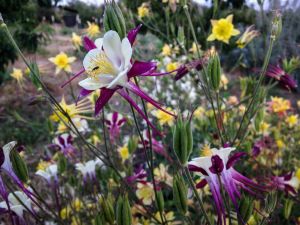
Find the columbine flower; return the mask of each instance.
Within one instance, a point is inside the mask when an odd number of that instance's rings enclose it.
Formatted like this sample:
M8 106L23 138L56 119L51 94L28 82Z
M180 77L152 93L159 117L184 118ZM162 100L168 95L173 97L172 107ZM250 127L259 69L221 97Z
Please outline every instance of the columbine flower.
M138 16L141 20L143 17L148 17L150 12L148 4L144 3L137 9L138 11Z
M77 49L81 48L79 47L82 46L82 40L80 36L73 32L72 35L72 43L75 48Z
M126 122L126 118L125 118L120 114L118 112L114 112L106 115L106 118L105 123L108 128L110 135L111 142L114 143L115 140L119 137L120 133L120 129L124 124Z
M278 65L274 66L275 65L270 65L268 68L267 73L266 71L266 76L273 78L279 81L279 85L280 83L281 85L289 90L293 90L297 88L297 83L292 76L287 73Z
M56 69L55 74L57 74L62 70L63 70L67 72L72 72L70 64L74 62L77 59L74 57L68 57L67 53L61 52L59 54L54 57L49 58L49 62L50 61L56 65Z
M151 183L147 182L141 182L137 184L137 188L139 188L136 190L136 194L138 198L138 199L142 200L143 204L146 205L151 205L155 197L155 193L153 189L153 185Z
M233 16L234 15L228 15L224 20L224 18L217 20L211 20L211 23L213 27L212 29L212 33L208 38L207 40L210 41L218 40L224 42L228 44L231 37L234 36L238 35L240 32L239 30L235 29L233 23L232 24Z
M174 118L170 113L166 113L165 111L160 110L156 110L151 113L158 119L159 123L161 126L166 125L173 126L174 122ZM173 110L169 107L165 109L168 111L170 112Z
M163 109L158 102L153 99L140 89L137 85L130 81L131 78L138 76L159 76L169 74L167 73L156 73L156 63L150 62L132 61L131 59L133 51L132 46L140 26L129 32L128 36L121 40L117 32L113 31L109 31L105 33L103 38L99 38L94 42L85 36L85 47L88 51L88 52L83 61L84 69L74 76L73 76L71 80L85 72L88 74L88 78L84 79L78 83L83 89L81 90L80 97L86 96L92 92L100 89L101 93L95 105L95 113L97 116L104 106L114 94L116 92L132 105L154 130L155 128L134 100L130 96L125 89L130 91L139 96L159 109L160 109L171 115L174 115Z
M12 77L17 80L18 84L21 86L22 86L23 80L24 78L23 73L21 69L13 68L13 72L9 75Z
M170 225L174 225L179 223L175 222L173 224L173 222L175 219L174 213L175 212L171 211L167 213L164 212L163 214L164 214L163 218L164 217L167 222L168 220L167 224ZM157 212L154 217L155 217L158 222L159 220L159 223L162 223L161 219L162 220L159 212ZM155 223L151 223L151 225L157 224Z
M297 194L297 190L299 187L299 181L297 177L295 176L293 172L290 172L290 173L280 176L273 176L271 179L271 186L275 188L285 192L287 194L295 195Z
M95 172L96 166L102 166L103 164L103 162L99 159L95 159L97 160L91 160L84 163L77 163L75 164L76 168L76 170L80 171L82 173L84 181L87 181L88 177L91 180L95 180L96 177Z
M259 132L263 134L264 135L268 134L269 128L270 128L270 124L265 122L261 122L261 124L259 126Z
M87 35L92 38L95 37L100 34L100 29L98 25L94 23L88 22L87 21L88 27L86 30Z
M36 172L36 175L43 177L48 183L49 184L53 183L52 182L53 180L54 184L56 184L58 180L57 173L58 172L58 168L56 164L52 164L50 165L46 168L43 170L41 169Z
M287 117L285 121L291 129L293 127L298 123L298 115L291 115Z
M76 118L71 119L74 125L76 126L77 130L81 133L85 133L89 131L90 131L87 120L80 118L76 117ZM69 127L64 123L62 122L58 125L57 129L57 133L65 133L69 131ZM77 135L72 132L71 131L71 135L75 136Z
M127 144L126 144L123 146L118 148L118 151L120 155L123 162L127 160L130 156L129 150Z
M160 162L159 167L155 168L153 172L154 172L155 178L155 180L157 180L161 182L165 182L167 185L172 186L173 178L168 172L167 169L169 167L165 167L165 165L161 163Z
M215 149L211 149L212 155L210 156L200 157L192 159L189 163L189 170L196 172L205 177L197 184L197 188L203 188L207 183L209 186L216 206L218 218L218 224L223 224L222 220L226 224L225 210L220 188L220 185L222 185L228 194L236 209L238 209L238 205L237 198L241 198L239 187L253 194L256 194L250 188L262 191L264 188L254 182L236 171L233 167L237 160L246 154L242 152L236 153L230 157L230 153L236 148L226 147L228 148ZM222 181L222 184L218 183Z
M54 143L49 146L51 148L53 148L62 152L66 157L70 157L74 156L74 155L76 151L75 147L73 145L73 139L71 135L66 133L60 135L54 139Z
M15 213L18 217L18 218L22 220L22 224L25 222L24 219L23 215L24 211L30 210L32 214L33 212L32 202L30 198L22 192L18 191L15 191L13 195L11 192L8 196L8 201L9 207L7 206L7 202L3 201L4 202L0 202L0 208L7 210L9 210L9 209ZM17 198L15 196L16 194ZM24 206L25 204L26 208Z
M248 44L256 37L260 35L259 31L258 31L254 29L254 25L252 25L248 27L247 28L243 34L241 36L236 42L237 46L242 49L243 48Z
M141 163L136 169L135 167L134 174L132 175L127 177L126 180L127 182L131 183L136 181L138 182L142 182L142 181L144 182L147 177L147 173L143 167L143 166Z
M171 62L167 64L166 67L166 71L169 72L176 71L176 70L178 67L178 63L174 62Z
M164 56L171 56L172 52L172 51L171 47L167 44L165 44L162 49L162 53L160 53Z
M281 116L285 115L287 111L291 109L291 102L289 100L278 97L271 97L271 101L268 102L268 110L272 112L276 113L280 116Z

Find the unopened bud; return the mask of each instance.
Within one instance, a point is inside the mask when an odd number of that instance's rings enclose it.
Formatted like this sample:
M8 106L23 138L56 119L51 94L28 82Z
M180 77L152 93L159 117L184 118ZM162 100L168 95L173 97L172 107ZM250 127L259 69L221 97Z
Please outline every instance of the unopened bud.
M61 174L66 171L67 165L67 160L63 154L61 152L58 156L58 164L57 162L58 168L58 173Z
M104 20L103 18L104 27L106 32L110 30L112 30L116 31L119 35L122 40L126 35L126 26L124 17L117 3L113 0L111 1L107 1L105 5Z
M29 177L28 175L28 171L26 163L24 161L17 150L16 149L12 149L10 153L10 160L12 164L13 170L14 172L17 176L22 182L26 183Z
M105 221L110 224L114 224L114 219L115 221L114 216L115 218L113 207L111 201L109 199L105 199L103 196L101 199L101 208L102 206Z
M116 219L117 225L131 225L132 219L131 210L128 198L127 196L119 196L118 201L117 199L116 215Z
M271 39L275 40L279 40L278 39L282 31L282 16L280 12L279 11L275 11L274 16L272 23L271 35Z
M164 200L163 193L160 189L160 191L157 191L157 207L160 212L163 212L164 210Z
M239 222L247 222L250 218L253 213L254 205L253 200L250 198L244 195L240 202L239 207L240 218L243 220Z
M103 218L103 214L98 213L95 218L94 221L94 223L92 224L97 225L103 225L106 223L102 220L105 220Z
M188 189L182 177L178 175L174 177L173 182L173 199L175 204L178 209L183 215L186 214L187 210L187 199Z
M220 60L218 54L213 54L210 59L207 68L207 73L209 80L210 84L215 91L216 91L219 89L221 78L221 69Z
M290 216L292 209L292 208L294 204L293 200L287 199L285 200L284 209L284 216L286 220L288 220Z

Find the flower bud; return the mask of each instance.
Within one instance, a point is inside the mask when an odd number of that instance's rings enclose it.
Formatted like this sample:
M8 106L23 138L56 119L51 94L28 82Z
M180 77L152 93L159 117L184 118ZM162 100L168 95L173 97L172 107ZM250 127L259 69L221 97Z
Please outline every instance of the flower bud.
M261 107L258 111L255 118L254 123L256 131L258 131L260 128L260 124L263 122L264 118L264 111L265 111L264 107Z
M214 54L210 59L207 68L208 76L210 84L215 91L216 91L219 89L221 77L221 69L220 60L218 54Z
M116 215L116 219L117 225L131 225L132 219L131 210L128 198L127 196L119 196L118 201L117 199Z
M173 199L175 204L177 208L183 215L186 214L187 210L187 199L188 189L182 177L183 176L178 175L174 177L173 182Z
M279 11L275 11L274 16L272 23L271 34L271 39L275 40L279 40L278 39L282 31L282 16L280 12Z
M63 154L59 154L58 157L58 164L57 162L58 168L58 173L61 174L66 170L67 166L67 160Z
M103 212L105 221L110 224L114 224L115 217L113 207L109 199L106 200L103 196L101 199L101 205Z
M294 204L294 202L292 200L288 199L285 200L284 209L284 216L286 220L288 220L290 216L292 209L292 208Z
M180 45L181 46L185 46L185 41L184 28L183 26L179 26L178 31L177 39Z
M26 183L28 179L28 171L27 166L17 150L13 149L10 153L10 160L12 164L13 170L17 176L22 182Z
M121 11L119 7L115 1L113 0L109 2L106 2L105 6L104 19L103 23L106 32L110 30L112 30L116 31L119 35L122 40L126 35L126 27L125 20Z
M277 204L277 201L278 197L276 192L274 191L270 193L269 193L266 198L265 203L265 210L267 214L269 214L273 212Z
M250 198L246 196L244 196L242 197L239 206L240 219L241 217L242 221L239 221L239 224L243 224L249 220L253 212L254 206L253 200Z
M160 212L163 212L164 210L164 201L163 192L161 191L157 191L157 207Z
M103 220L105 220L103 218L103 214L98 213L95 218L94 221L95 222L92 224L96 225L104 225L105 224Z

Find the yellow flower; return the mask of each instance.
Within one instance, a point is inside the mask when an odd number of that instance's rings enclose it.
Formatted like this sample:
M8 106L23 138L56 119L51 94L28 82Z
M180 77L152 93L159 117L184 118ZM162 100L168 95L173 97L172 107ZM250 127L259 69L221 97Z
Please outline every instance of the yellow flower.
M256 37L259 36L259 32L256 30L254 30L254 25L250 26L249 26L242 35L236 42L237 46L242 49L243 48L249 43Z
M78 49L78 47L79 49L81 45L82 47L82 40L80 36L73 32L72 35L72 43L74 46L74 47Z
M171 47L167 44L165 44L162 49L162 53L160 53L164 56L171 56L172 52L172 51Z
M92 135L90 139L91 139L91 142L95 145L99 144L100 142L100 138L99 137L96 133Z
M85 113L89 113L93 111L93 109L90 101L86 98L81 100L76 103L78 104L72 103L74 104L67 104L63 95L61 102L59 103L62 109L66 112L67 112L71 119L76 117L79 118L85 118L89 119L89 117L81 115L79 114ZM50 117L51 120L55 122L59 122L61 118L62 119L66 122L67 122L67 118L57 109L55 109L53 114Z
M200 154L201 152L201 156L211 156L212 155L212 151L209 145L207 144L205 144L202 148Z
M73 215L71 225L81 225L82 224L79 217L74 217Z
M137 185L136 196L137 194L138 199L142 200L143 204L146 205L151 205L155 195L152 185L148 183L145 184L139 183Z
M71 68L70 63L72 63L77 59L74 57L68 57L67 53L61 52L59 54L54 57L49 58L49 62L50 61L56 65L56 70L55 74L57 74L62 70L66 71L67 72L72 72Z
M239 111L242 116L243 112L244 114L246 110L246 107L243 105L240 105L239 107Z
M158 119L159 123L161 126L166 124L170 126L172 126L174 123L174 117L171 115L170 115L163 111L159 110L155 110L154 112L153 110L153 115ZM172 112L172 109L168 107L165 109L170 112Z
M197 46L195 42L193 42L192 47L188 50L194 54L198 53L197 52Z
M147 4L143 3L139 8L138 6L138 16L141 20L144 16L145 17L149 16L149 12L150 12L149 8Z
M168 225L172 225L173 223L171 222L175 219L174 214L174 213L175 212L171 211L167 213L162 213L164 214L163 216L167 222ZM155 215L155 217L161 224L162 222L161 217L159 212L158 211Z
M213 27L212 29L212 33L208 38L207 40L210 41L218 40L224 42L228 44L231 37L234 36L238 35L240 33L239 30L235 29L233 23L232 24L233 16L234 15L228 15L224 20L224 18L217 20L211 20L211 23Z
M176 70L178 67L178 63L174 63L176 62L172 63L168 63L166 66L167 73L168 72L170 72Z
M68 218L69 218L71 211L70 207L68 206L64 208L60 211L60 217L64 220Z
M81 211L80 210L83 206L83 204L81 200L77 198L72 202L72 207L75 211L79 212L77 211Z
M13 68L13 72L9 75L12 77L17 80L17 82L20 84L18 85L22 85L23 79L24 78L23 73L21 69Z
M279 149L283 149L285 146L284 142L280 139L278 139L277 141L276 139L276 144Z
M229 96L228 101L227 99L228 104L233 105L239 104L238 103L238 98L235 96Z
M295 175L300 182L300 169L299 167L296 171Z
M226 91L228 87L227 86L229 82L228 79L225 74L222 74L221 77L221 85Z
M271 97L271 102L269 103L270 109L274 112L279 114L283 114L288 110L291 108L291 104L290 101L279 97Z
M167 169L164 164L160 163L158 167L154 169L155 180L161 181L164 182L170 186L172 186L172 182L173 180L169 173L168 173Z
M266 134L267 133L270 126L271 125L265 122L262 122L260 125L259 129L260 133Z
M118 149L118 151L122 159L122 161L123 161L127 160L130 156L129 150L127 146L128 145L125 145L121 147Z
M193 116L197 119L202 119L204 117L205 113L205 109L203 107L199 106L194 112Z
M287 117L285 121L291 129L293 127L298 123L298 115L291 115Z
M298 108L300 108L300 100L296 102L298 103L297 104Z
M94 23L88 22L87 21L88 27L86 30L86 32L88 36L93 38L94 37L95 37L100 34L100 29L98 25Z
M45 171L47 167L48 168L50 164L50 163L46 161L40 160L40 161L36 169L36 170L40 170Z

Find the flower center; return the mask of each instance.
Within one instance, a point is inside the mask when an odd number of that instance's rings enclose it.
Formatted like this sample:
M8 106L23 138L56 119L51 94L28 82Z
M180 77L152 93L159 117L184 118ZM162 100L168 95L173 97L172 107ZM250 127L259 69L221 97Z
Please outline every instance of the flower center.
M95 79L96 79L96 75L102 74L111 75L116 75L117 73L117 72L112 64L109 60L104 52L100 52L102 53L98 53L95 57L91 58L91 61L89 66L86 70L89 76Z

